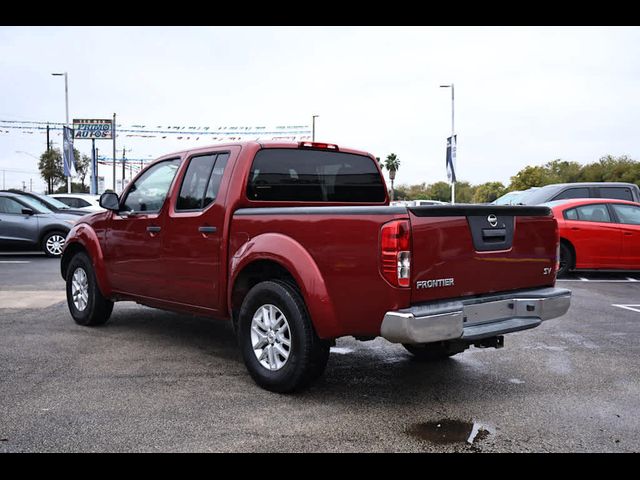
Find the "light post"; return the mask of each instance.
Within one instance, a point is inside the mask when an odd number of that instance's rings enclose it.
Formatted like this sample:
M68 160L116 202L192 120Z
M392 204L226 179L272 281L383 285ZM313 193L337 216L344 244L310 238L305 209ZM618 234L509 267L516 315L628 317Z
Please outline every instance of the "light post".
M69 128L69 117L68 94L68 76L67 71L63 73L53 73L50 75L57 76L64 76L65 82L65 99L66 115L65 126ZM70 174L67 178L68 193L71 193L71 177ZM68 167L70 171L70 164ZM64 131L63 136L64 138Z
M320 116L318 115L313 115L312 118L312 141L315 141L315 119Z
M454 146L457 150L454 140L455 133L454 122L454 85L453 83L449 85L440 85L440 88L451 88L452 115L451 118L451 163L452 173L454 166L455 153ZM455 178L452 177L451 188L451 204L455 204Z

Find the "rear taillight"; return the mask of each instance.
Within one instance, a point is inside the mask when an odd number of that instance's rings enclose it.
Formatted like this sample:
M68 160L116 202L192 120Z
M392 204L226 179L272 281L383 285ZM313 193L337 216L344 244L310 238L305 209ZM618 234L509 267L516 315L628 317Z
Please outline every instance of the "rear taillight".
M410 225L408 220L394 220L383 225L381 231L381 272L384 278L390 283L395 286L402 287L409 287L410 283L410 264L411 260L410 235Z

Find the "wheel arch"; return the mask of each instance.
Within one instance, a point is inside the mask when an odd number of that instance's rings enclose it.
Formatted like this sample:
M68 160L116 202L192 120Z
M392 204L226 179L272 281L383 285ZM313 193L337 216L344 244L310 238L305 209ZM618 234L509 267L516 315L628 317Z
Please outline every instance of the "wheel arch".
M61 277L66 280L68 266L72 258L78 253L83 252L87 254L91 261L99 288L102 294L106 297L111 296L112 290L107 278L102 249L100 243L94 230L88 224L76 225L69 233L65 245L61 259Z
M303 299L318 337L326 339L340 336L341 332L327 288L317 264L303 246L291 238L281 234L270 233L258 236L245 243L232 258L230 270L230 281L227 293L227 303L230 316L235 323L243 299L251 288L261 281L277 279L287 281L296 287Z

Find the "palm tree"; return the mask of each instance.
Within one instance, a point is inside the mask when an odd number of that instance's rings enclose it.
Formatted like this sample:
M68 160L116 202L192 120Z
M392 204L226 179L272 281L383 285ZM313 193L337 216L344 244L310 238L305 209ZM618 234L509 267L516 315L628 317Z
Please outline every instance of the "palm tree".
M396 172L399 168L400 164L400 161L394 153L390 153L387 157L384 164L389 173L389 177L391 182L391 199L393 202L394 196L394 183Z

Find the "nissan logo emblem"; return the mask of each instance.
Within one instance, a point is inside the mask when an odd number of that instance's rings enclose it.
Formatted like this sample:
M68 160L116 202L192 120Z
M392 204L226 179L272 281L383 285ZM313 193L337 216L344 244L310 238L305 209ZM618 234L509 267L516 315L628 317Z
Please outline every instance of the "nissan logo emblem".
M498 223L498 219L497 219L496 215L492 214L487 217L487 220L491 227L496 227Z

